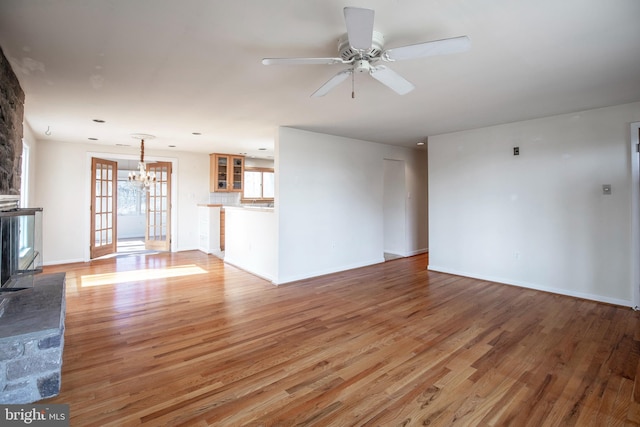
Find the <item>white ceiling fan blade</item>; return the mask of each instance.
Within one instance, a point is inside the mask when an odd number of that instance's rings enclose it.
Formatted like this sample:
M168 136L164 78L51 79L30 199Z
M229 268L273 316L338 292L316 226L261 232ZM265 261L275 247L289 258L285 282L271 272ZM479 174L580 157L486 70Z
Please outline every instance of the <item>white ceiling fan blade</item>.
M411 83L394 71L382 65L371 68L370 75L377 80L399 94L402 95L406 94L412 91L416 87Z
M267 65L324 65L341 64L346 62L341 58L265 58L262 60L262 64Z
M353 69L347 69L341 71L335 75L311 95L311 97L320 97L325 95L335 87L337 86L349 77L353 73Z
M374 19L374 11L369 9L350 7L344 7L344 13L349 43L351 47L357 50L367 50L371 47L372 43Z
M415 44L402 47L394 48L385 51L381 56L383 60L390 61L413 59L431 56L464 52L470 48L470 39L466 36L461 36L452 38L445 39Z

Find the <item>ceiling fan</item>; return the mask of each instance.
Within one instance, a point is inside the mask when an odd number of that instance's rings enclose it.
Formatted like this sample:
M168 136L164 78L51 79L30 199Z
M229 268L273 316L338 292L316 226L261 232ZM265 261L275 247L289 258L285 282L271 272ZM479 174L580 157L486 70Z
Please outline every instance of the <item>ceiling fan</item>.
M391 62L466 51L470 46L470 41L467 36L463 36L419 43L385 50L383 34L373 30L374 18L374 10L352 7L344 7L344 13L347 33L338 40L339 57L313 58L264 58L261 62L265 65L320 65L349 64L350 66L335 75L310 96L319 97L323 96L355 73L368 73L372 77L402 96L416 87L397 73L384 65L376 65L380 62ZM352 97L356 96L352 89Z

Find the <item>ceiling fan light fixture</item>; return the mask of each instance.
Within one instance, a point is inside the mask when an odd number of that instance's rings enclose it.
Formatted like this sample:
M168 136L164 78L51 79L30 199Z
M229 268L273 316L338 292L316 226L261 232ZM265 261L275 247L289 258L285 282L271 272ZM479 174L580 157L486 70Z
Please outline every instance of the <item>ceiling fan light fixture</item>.
M347 33L338 40L338 52L341 58L264 58L261 62L265 65L275 65L324 64L328 65L337 64L349 64L350 68L340 71L313 93L311 97L320 97L325 95L332 89L351 76L353 85L353 77L355 72L363 73L368 72L370 76L402 96L416 88L414 85L394 71L382 65L375 65L380 61L390 62L461 52L470 48L470 41L468 37L464 36L425 42L384 50L384 38L382 34L373 30L375 12L369 9L350 7L344 7L344 16ZM352 86L352 98L356 96Z

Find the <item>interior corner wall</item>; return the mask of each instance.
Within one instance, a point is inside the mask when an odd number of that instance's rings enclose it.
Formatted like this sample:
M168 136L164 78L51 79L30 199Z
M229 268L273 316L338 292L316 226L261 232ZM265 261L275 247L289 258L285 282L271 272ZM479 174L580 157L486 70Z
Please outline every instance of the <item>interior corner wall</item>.
M283 283L383 262L383 177L384 159L404 160L407 167L407 242L407 253L417 253L426 250L426 205L420 195L426 193L426 161L424 152L410 148L397 147L285 127L281 127L276 138L276 211L278 226L278 277L276 283Z
M638 261L631 258L631 176L630 123L640 120L640 102L430 137L428 145L429 160L429 233L430 269L623 305L632 306L634 288L631 277L632 263ZM602 194L605 183L612 186L612 195ZM514 156L512 147L519 147L520 155Z

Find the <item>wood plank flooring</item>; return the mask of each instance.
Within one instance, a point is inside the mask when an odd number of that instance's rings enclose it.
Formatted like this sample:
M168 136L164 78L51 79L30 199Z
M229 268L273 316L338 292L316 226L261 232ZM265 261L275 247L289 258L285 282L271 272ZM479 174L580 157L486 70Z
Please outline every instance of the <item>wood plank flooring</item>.
M630 309L428 271L426 254L278 287L197 251L168 254L120 257L88 263L46 267L45 272L67 271L67 312L61 394L45 402L70 404L71 426L353 426L640 426L640 315Z

